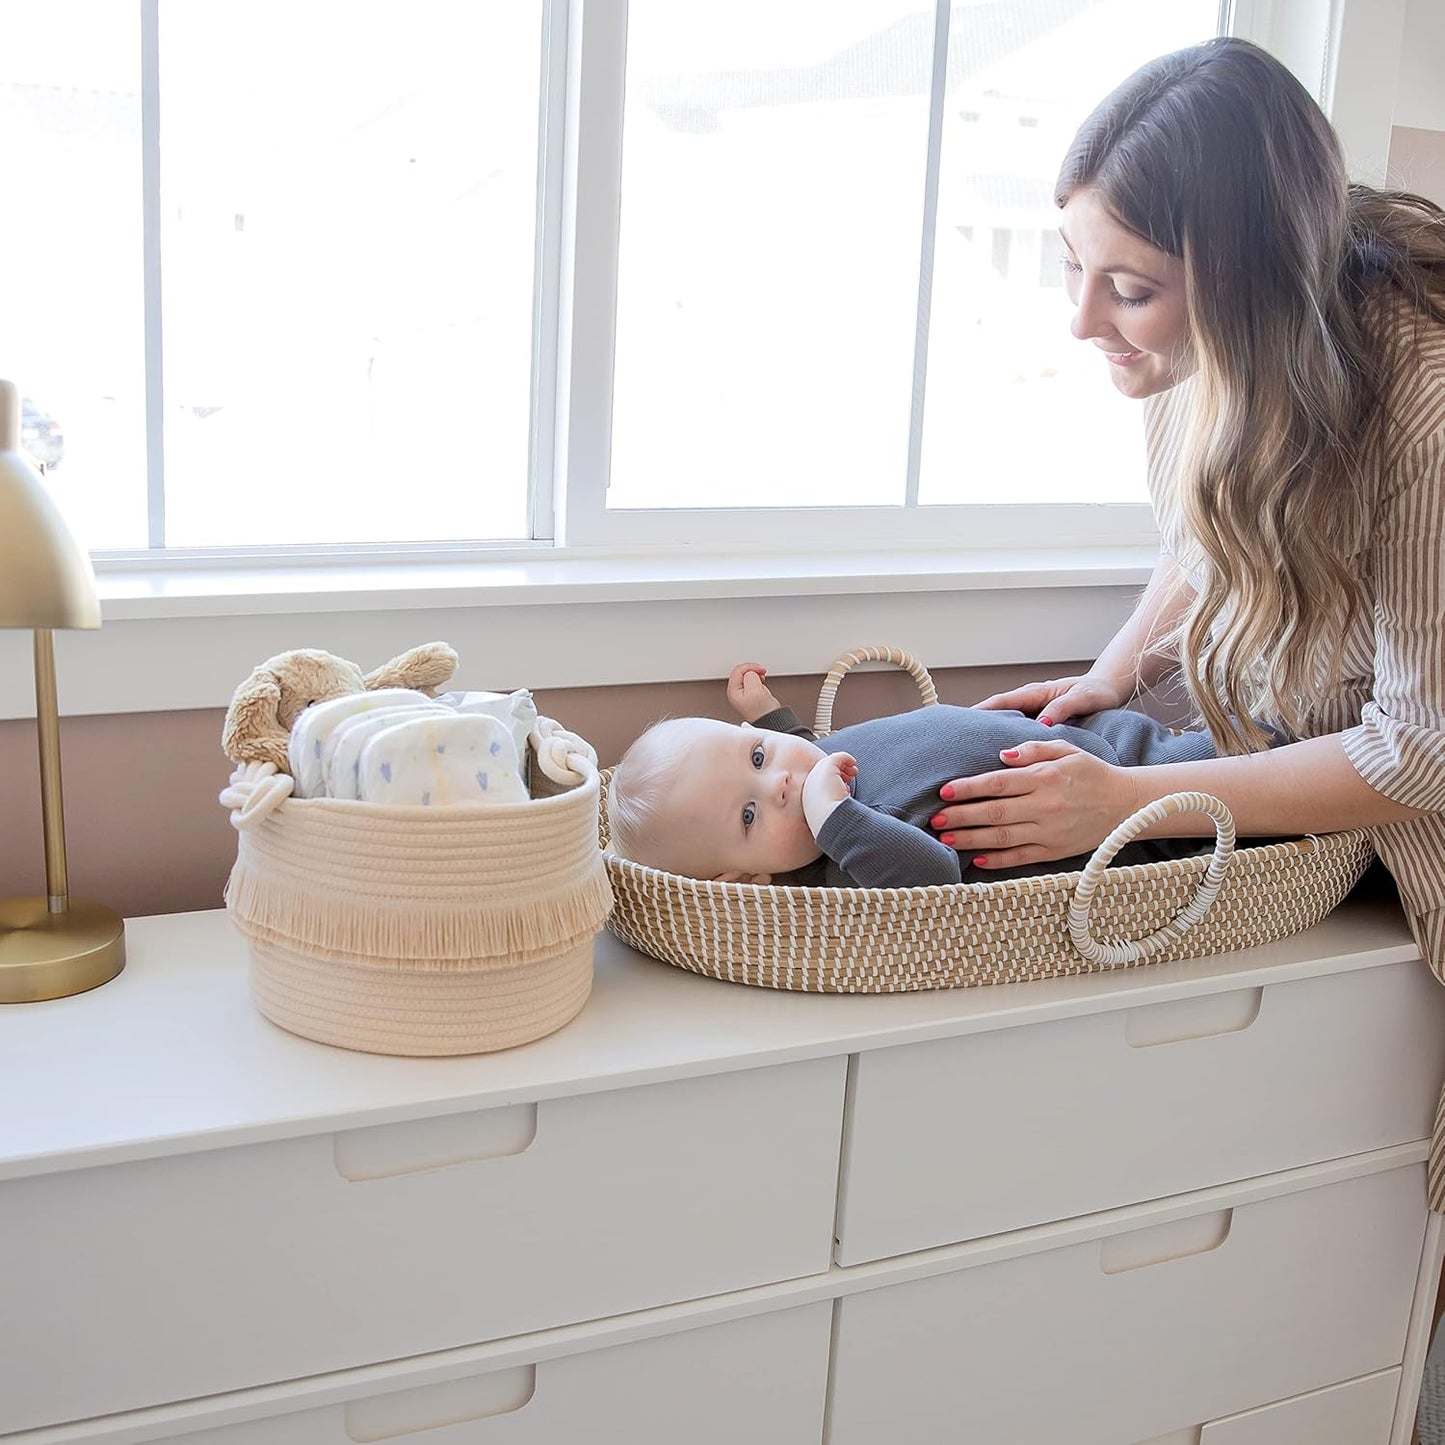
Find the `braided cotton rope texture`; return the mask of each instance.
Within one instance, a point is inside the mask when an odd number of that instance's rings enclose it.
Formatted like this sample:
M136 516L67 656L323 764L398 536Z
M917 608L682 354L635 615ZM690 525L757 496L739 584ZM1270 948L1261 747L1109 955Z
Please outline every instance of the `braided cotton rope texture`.
M1222 803L1203 793L1162 800L1123 823L1080 872L987 882L897 889L815 888L699 881L605 855L616 903L609 925L623 940L646 954L693 972L746 984L810 991L875 993L1014 982L1228 952L1274 941L1314 925L1342 901L1366 869L1374 853L1362 829L1248 848L1233 853L1233 826ZM1163 819L1150 809L1185 810L1186 801L1216 820L1214 855L1108 869L1108 862L1132 834ZM843 675L861 662L887 662L912 674L925 707L937 699L926 669L906 652L883 647L858 649L835 662L820 692L817 733L830 732L833 696ZM607 847L604 772L600 839ZM1090 927L1114 941L1097 942Z
M553 725L533 736L533 799L501 806L389 807L348 800L292 798L291 779L267 763L239 767L221 797L238 831L238 856L226 889L226 907L249 944L252 994L260 1011L280 1026L308 1038L370 1052L422 1055L469 1053L513 1046L557 1029L580 1009L591 989L593 944L613 901L597 842L600 781L591 747Z

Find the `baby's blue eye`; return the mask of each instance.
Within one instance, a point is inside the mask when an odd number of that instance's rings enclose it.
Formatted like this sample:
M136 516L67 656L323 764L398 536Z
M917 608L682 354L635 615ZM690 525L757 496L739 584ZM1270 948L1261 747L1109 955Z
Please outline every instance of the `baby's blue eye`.
M765 758L764 748L760 744L751 751L750 757L752 764L756 770L761 770L764 764Z
M742 811L742 820L745 830L751 827L756 818L756 809L753 803L746 804Z

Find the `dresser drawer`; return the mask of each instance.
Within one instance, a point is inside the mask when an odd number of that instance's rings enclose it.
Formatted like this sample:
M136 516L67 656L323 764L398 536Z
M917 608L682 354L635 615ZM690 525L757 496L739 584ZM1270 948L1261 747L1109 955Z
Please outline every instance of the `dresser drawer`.
M1416 1281L1426 1218L1423 1167L1416 1165L1228 1207L1008 1260L961 1269L846 1297L839 1307L829 1445L931 1445L940 1440L978 1440L993 1445L1132 1445L1218 1421L1224 1445L1234 1445L1221 1418L1400 1363ZM1147 1222L1158 1209L1129 1212Z
M337 1370L823 1271L829 1267L845 1074L840 1057L440 1118L0 1183L0 1278L9 1299L25 1301L25 1329L9 1331L0 1370L0 1432Z
M1388 1445L1402 1373L1398 1367L1209 1423L1199 1431L1186 1435L1180 1445ZM1157 1445L1174 1445L1166 1438Z
M1148 1200L1429 1137L1445 1065L1445 992L1424 967L1412 962L1219 993L1018 1028L864 1052L856 1058L841 1197L837 1260L852 1264Z
M407 1388L403 1371L386 1394L369 1393L324 1406L159 1438L177 1445L342 1445L386 1441L401 1445L559 1445L587 1441L650 1445L818 1445L823 1429L832 1305L825 1302L564 1357L477 1373L443 1383Z

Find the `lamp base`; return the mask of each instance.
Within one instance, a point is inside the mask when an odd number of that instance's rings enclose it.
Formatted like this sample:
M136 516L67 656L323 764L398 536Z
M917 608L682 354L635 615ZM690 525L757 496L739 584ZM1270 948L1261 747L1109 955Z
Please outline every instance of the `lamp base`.
M25 897L0 900L0 1004L30 1002L64 997L92 989L114 978L125 966L124 923L117 913L101 905L70 900L66 914L51 914L44 897Z

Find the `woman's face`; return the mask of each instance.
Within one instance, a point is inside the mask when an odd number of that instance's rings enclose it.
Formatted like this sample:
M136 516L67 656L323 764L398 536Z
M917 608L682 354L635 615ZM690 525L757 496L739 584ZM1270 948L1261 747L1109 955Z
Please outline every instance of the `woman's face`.
M1194 364L1189 345L1183 263L1128 231L1109 214L1091 188L1079 188L1065 205L1060 229L1067 251L1064 261L1066 291L1077 309L1071 327L1073 335L1096 346L1103 354L1115 387L1125 395L1138 400L1169 389L1192 373Z

